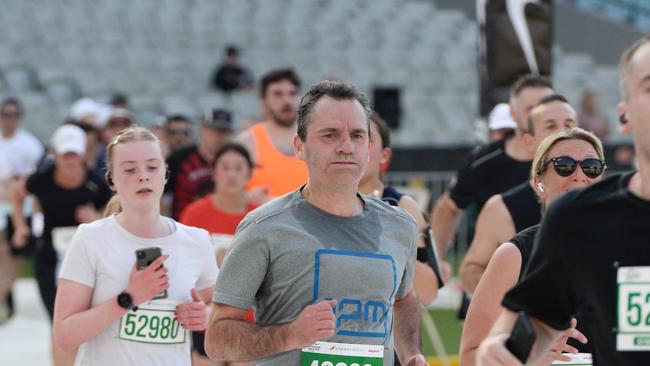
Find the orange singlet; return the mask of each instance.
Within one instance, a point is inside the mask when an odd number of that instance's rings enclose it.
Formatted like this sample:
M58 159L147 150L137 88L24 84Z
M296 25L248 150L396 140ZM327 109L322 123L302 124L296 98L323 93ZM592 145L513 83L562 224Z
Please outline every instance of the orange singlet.
M268 133L266 126L262 123L258 123L251 127L251 131L256 151L256 167L246 188L267 187L270 197L276 197L295 190L307 182L308 176L308 172L305 163L294 156L288 156L279 151L273 143Z

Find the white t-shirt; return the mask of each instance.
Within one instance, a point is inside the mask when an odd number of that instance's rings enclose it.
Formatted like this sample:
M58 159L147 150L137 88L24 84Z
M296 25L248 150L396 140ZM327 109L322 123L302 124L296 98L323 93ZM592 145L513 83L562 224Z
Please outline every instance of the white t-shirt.
M171 220L175 226L174 232L166 237L151 239L138 237L128 232L116 221L115 215L91 223L80 225L65 256L60 270L59 277L93 287L91 307L96 306L119 294L127 287L130 272L136 259L134 250L154 246L160 247L163 254L169 254L164 266L168 269L169 282L168 297L164 300L152 300L150 304L191 301L191 289L201 290L214 285L218 271L209 235L205 230L186 226ZM117 365L191 365L190 352L190 335L186 334L185 343L177 344L159 344L143 343L125 340L118 338L120 320L117 320L94 338L80 346L74 365L110 366Z
M31 134L23 129L18 129L11 138L7 139L0 134L0 154L9 157L9 164L11 171L11 175L16 176L25 176L31 174L35 169L38 162L43 155L44 149L40 142Z

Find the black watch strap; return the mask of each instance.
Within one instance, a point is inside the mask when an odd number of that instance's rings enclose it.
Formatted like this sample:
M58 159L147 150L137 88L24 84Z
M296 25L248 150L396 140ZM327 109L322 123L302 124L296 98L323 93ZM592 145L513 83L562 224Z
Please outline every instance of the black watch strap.
M137 311L138 307L133 305L133 299L131 295L127 292L126 291L122 291L117 297L117 302L119 306L127 310L130 310Z

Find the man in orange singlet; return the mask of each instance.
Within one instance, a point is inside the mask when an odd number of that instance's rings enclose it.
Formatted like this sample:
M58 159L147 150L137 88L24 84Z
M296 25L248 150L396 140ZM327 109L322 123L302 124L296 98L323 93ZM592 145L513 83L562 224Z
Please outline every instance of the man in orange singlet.
M256 166L248 185L250 192L251 199L259 204L299 188L307 182L307 170L304 162L295 157L292 142L297 129L296 120L299 97L300 80L293 70L289 69L272 70L261 79L261 102L264 114L265 120L254 125L240 134L236 139L248 149Z

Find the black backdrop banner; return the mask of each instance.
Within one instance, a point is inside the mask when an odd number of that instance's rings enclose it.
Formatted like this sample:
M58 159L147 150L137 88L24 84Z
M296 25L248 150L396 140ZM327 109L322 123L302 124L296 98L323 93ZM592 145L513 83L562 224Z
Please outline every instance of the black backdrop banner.
M481 31L479 45L481 88L481 115L486 116L497 103L507 102L509 95L509 88L520 75L531 73L551 77L553 26L553 7L552 0L477 0L477 12L479 27Z

